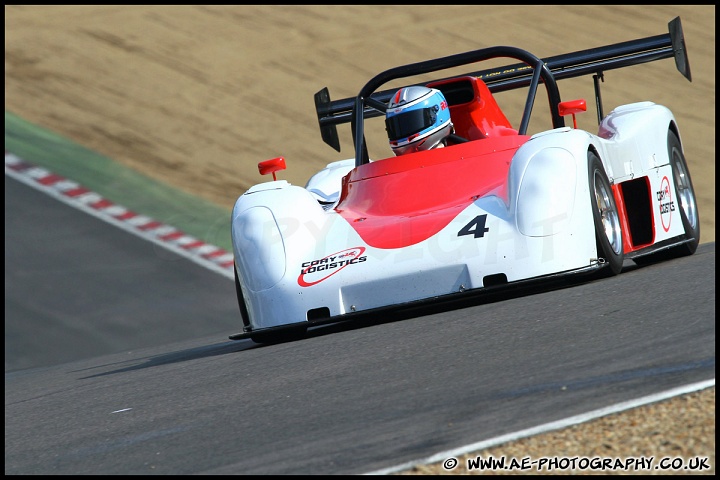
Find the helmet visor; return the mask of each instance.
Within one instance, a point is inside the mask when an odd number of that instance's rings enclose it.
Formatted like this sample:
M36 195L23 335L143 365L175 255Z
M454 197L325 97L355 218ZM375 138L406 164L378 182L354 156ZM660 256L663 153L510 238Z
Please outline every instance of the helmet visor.
M428 108L409 110L388 118L385 121L389 140L400 140L422 131L431 126L435 123L437 115L435 107Z

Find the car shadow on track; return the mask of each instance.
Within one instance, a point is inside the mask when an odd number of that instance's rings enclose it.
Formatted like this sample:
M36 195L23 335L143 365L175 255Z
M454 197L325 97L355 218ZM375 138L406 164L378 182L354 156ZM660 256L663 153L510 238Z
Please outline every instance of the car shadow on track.
M189 361L240 352L261 346L255 344L248 340L244 342L230 341L218 344L208 345L182 350L154 356L144 359L143 363L132 365L101 373L87 376L81 378L86 379L100 377L120 373ZM92 367L92 369L107 367L108 365L104 365ZM126 360L118 364L128 364Z
M514 286L494 287L478 292L471 292L415 302L411 304L355 313L348 317L328 324L311 326L302 339L292 339L264 344L256 343L249 339L239 340L181 350L147 358L144 362L83 378L92 378L216 356L239 353L280 343L289 343L310 338L315 338L336 333L350 331L420 317L545 293L603 280L597 280L580 275L568 277L558 277L527 282ZM641 268L631 261L625 261L622 273Z

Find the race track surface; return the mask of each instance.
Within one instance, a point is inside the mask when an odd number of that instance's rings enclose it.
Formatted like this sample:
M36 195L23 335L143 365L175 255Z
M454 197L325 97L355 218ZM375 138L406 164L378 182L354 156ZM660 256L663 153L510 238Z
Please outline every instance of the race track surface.
M360 474L386 468L443 451L688 384L715 379L714 243L702 245L694 256L638 269L631 263L620 277L549 291L529 291L522 295L482 298L453 307L429 309L318 329L303 341L267 346L226 338L239 329L231 280L169 252L162 252L132 236L6 179L6 319L5 413L5 474Z

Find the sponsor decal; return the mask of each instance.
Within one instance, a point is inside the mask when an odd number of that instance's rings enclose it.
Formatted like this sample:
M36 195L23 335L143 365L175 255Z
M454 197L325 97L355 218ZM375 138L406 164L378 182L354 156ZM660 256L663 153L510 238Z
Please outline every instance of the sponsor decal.
M675 210L675 204L672 199L668 177L666 175L661 182L661 189L655 193L659 206L660 215L663 228L666 232L670 229L672 214Z
M298 280L298 284L302 287L308 287L319 283L349 266L367 261L367 257L362 255L365 251L365 247L354 247L327 256L323 258L304 262L301 266L301 271Z

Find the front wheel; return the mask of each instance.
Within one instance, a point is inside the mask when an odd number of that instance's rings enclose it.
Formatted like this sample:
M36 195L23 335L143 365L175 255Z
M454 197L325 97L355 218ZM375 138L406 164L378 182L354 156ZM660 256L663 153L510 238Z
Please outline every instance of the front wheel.
M285 329L281 331L269 332L261 332L253 334L250 338L254 343L263 344L271 344L287 342L299 340L305 337L307 330L306 325L300 325L302 326ZM244 327L248 328L251 326L247 307L243 296L242 289L236 269L234 267L236 293L241 317Z
M235 277L235 282L236 294L240 312L241 317L244 327L248 327L250 326L248 310L247 309L242 292L242 289L240 284L236 266L233 266L234 273Z
M619 213L608 177L598 156L594 152L588 151L588 175L593 219L595 230L597 253L598 257L604 264L599 273L600 277L617 275L621 271L624 259L623 240Z

